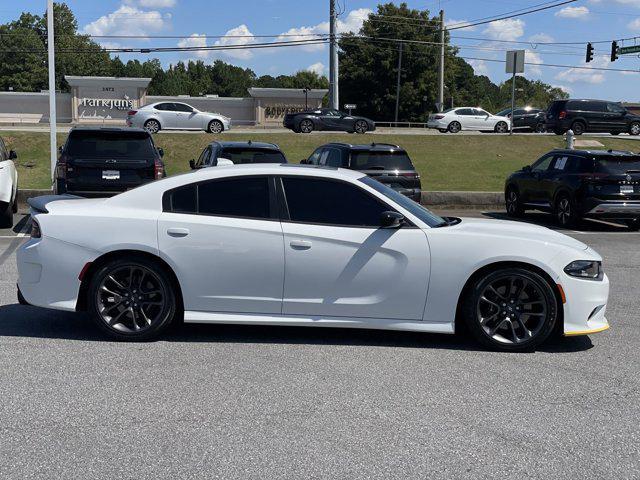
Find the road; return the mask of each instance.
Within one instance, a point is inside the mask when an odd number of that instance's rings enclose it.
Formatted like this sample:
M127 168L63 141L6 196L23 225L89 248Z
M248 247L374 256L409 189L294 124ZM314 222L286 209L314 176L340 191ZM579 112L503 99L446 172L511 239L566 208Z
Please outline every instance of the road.
M565 232L600 251L613 287L607 314L613 328L599 335L554 340L535 353L511 354L482 351L465 338L412 333L270 327L190 326L172 331L163 341L135 344L115 343L104 339L83 316L16 305L15 293L16 274L14 251L22 240L12 232L0 232L0 479L206 478L640 478L640 354L640 289L637 274L640 263L640 235L607 224L591 223L582 230ZM500 213L465 211L465 215L501 217ZM544 216L530 216L529 220L546 221Z

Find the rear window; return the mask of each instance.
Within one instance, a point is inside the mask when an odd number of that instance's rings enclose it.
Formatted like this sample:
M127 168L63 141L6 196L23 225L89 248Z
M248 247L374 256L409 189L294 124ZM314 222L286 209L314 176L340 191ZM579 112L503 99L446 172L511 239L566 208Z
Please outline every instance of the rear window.
M387 152L379 151L364 151L362 152L352 152L351 157L351 168L359 170L413 170L415 169L407 153L402 151Z
M67 153L77 159L88 158L110 158L144 162L155 157L155 150L150 135L145 132L129 132L123 131L113 132L91 131L72 131L67 142L66 149Z
M218 156L230 160L235 164L276 163L287 163L284 154L278 151L270 149L248 148L224 148Z
M547 112L553 114L557 113L564 108L567 103L567 101L553 101L549 106Z
M620 158L616 157L598 158L596 160L596 171L600 173L618 174L633 173L640 173L640 156L635 156L633 157Z

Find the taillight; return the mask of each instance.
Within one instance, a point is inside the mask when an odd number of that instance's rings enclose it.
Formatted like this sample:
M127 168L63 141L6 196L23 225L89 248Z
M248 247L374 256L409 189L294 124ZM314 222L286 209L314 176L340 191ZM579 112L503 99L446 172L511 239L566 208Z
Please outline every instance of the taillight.
M434 115L434 117L433 118L437 120L443 119L444 117L444 115Z
M158 159L154 159L154 177L157 181L157 179L162 179L164 176L164 166L162 162Z
M566 116L567 112L565 111L560 111L558 117L560 119L564 119Z
M42 234L41 233L40 225L36 219L32 217L31 222L31 230L30 234L31 238L41 238Z
M129 116L133 116L138 112L135 110L131 110L129 111L128 111L127 115Z
M67 175L67 173L69 170L69 157L65 154L63 153L59 158L57 164L57 177L61 179L66 179Z

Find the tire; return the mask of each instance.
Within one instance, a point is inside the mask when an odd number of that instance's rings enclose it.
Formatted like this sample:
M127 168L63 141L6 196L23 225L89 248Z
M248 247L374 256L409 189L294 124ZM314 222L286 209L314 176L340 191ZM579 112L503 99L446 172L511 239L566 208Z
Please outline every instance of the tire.
M366 121L362 120L359 120L355 122L354 127L354 131L358 134L365 134L368 130L368 126Z
M522 217L525 211L520 200L518 192L515 188L509 187L505 193L505 205L507 213L510 217L516 217L514 218Z
M9 203L4 203L0 202L0 228L9 228L13 227L13 206Z
M568 194L564 193L557 196L554 206L554 215L557 223L564 228L569 228L574 226L578 223L579 217L577 214L575 206Z
M516 352L532 350L544 342L553 332L558 318L558 302L551 284L537 272L521 267L502 267L484 274L473 280L469 288L465 289L462 313L466 328L478 342L491 349Z
M448 133L448 129L439 129L437 130L441 133Z
M579 121L577 121L572 124L571 129L576 136L582 135L586 130L586 126L583 122Z
M161 127L160 122L154 119L149 119L151 120L147 120L144 124L144 128L150 133L153 134L158 133L161 129Z
M123 341L145 341L157 338L167 329L178 316L178 307L171 278L164 268L154 261L143 257L129 255L109 262L99 268L91 278L88 290L88 310L93 320L100 329L113 339Z
M461 125L459 122L455 121L452 121L448 126L447 130L451 133L457 133L461 131Z
M303 133L307 134L312 132L313 131L315 126L314 127L313 121L312 121L308 119L305 119L300 122L299 127L300 132Z
M218 120L213 120L208 124L207 131L210 133L215 134L219 134L223 132L224 131L224 127L222 123Z
M534 128L533 126L532 131L535 133L546 133L546 129L544 125L544 123L538 123Z
M18 212L18 195L19 191L17 188L16 191L14 199L12 206L12 212L15 214L19 213Z
M633 231L637 231L640 230L640 218L635 218L637 219L632 219L625 221L625 223L629 229L629 230Z
M632 122L629 127L629 134L635 136L640 135L640 122Z
M509 130L509 128L506 122L501 122L503 121L499 122L495 125L494 130L495 133L507 133Z

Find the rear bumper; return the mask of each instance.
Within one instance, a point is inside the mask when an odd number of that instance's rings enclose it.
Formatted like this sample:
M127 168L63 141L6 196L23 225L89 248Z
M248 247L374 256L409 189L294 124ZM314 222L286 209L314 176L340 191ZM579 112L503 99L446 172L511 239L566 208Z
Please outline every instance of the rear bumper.
M640 200L606 200L595 198L589 198L584 201L583 216L593 218L636 218L640 217Z

